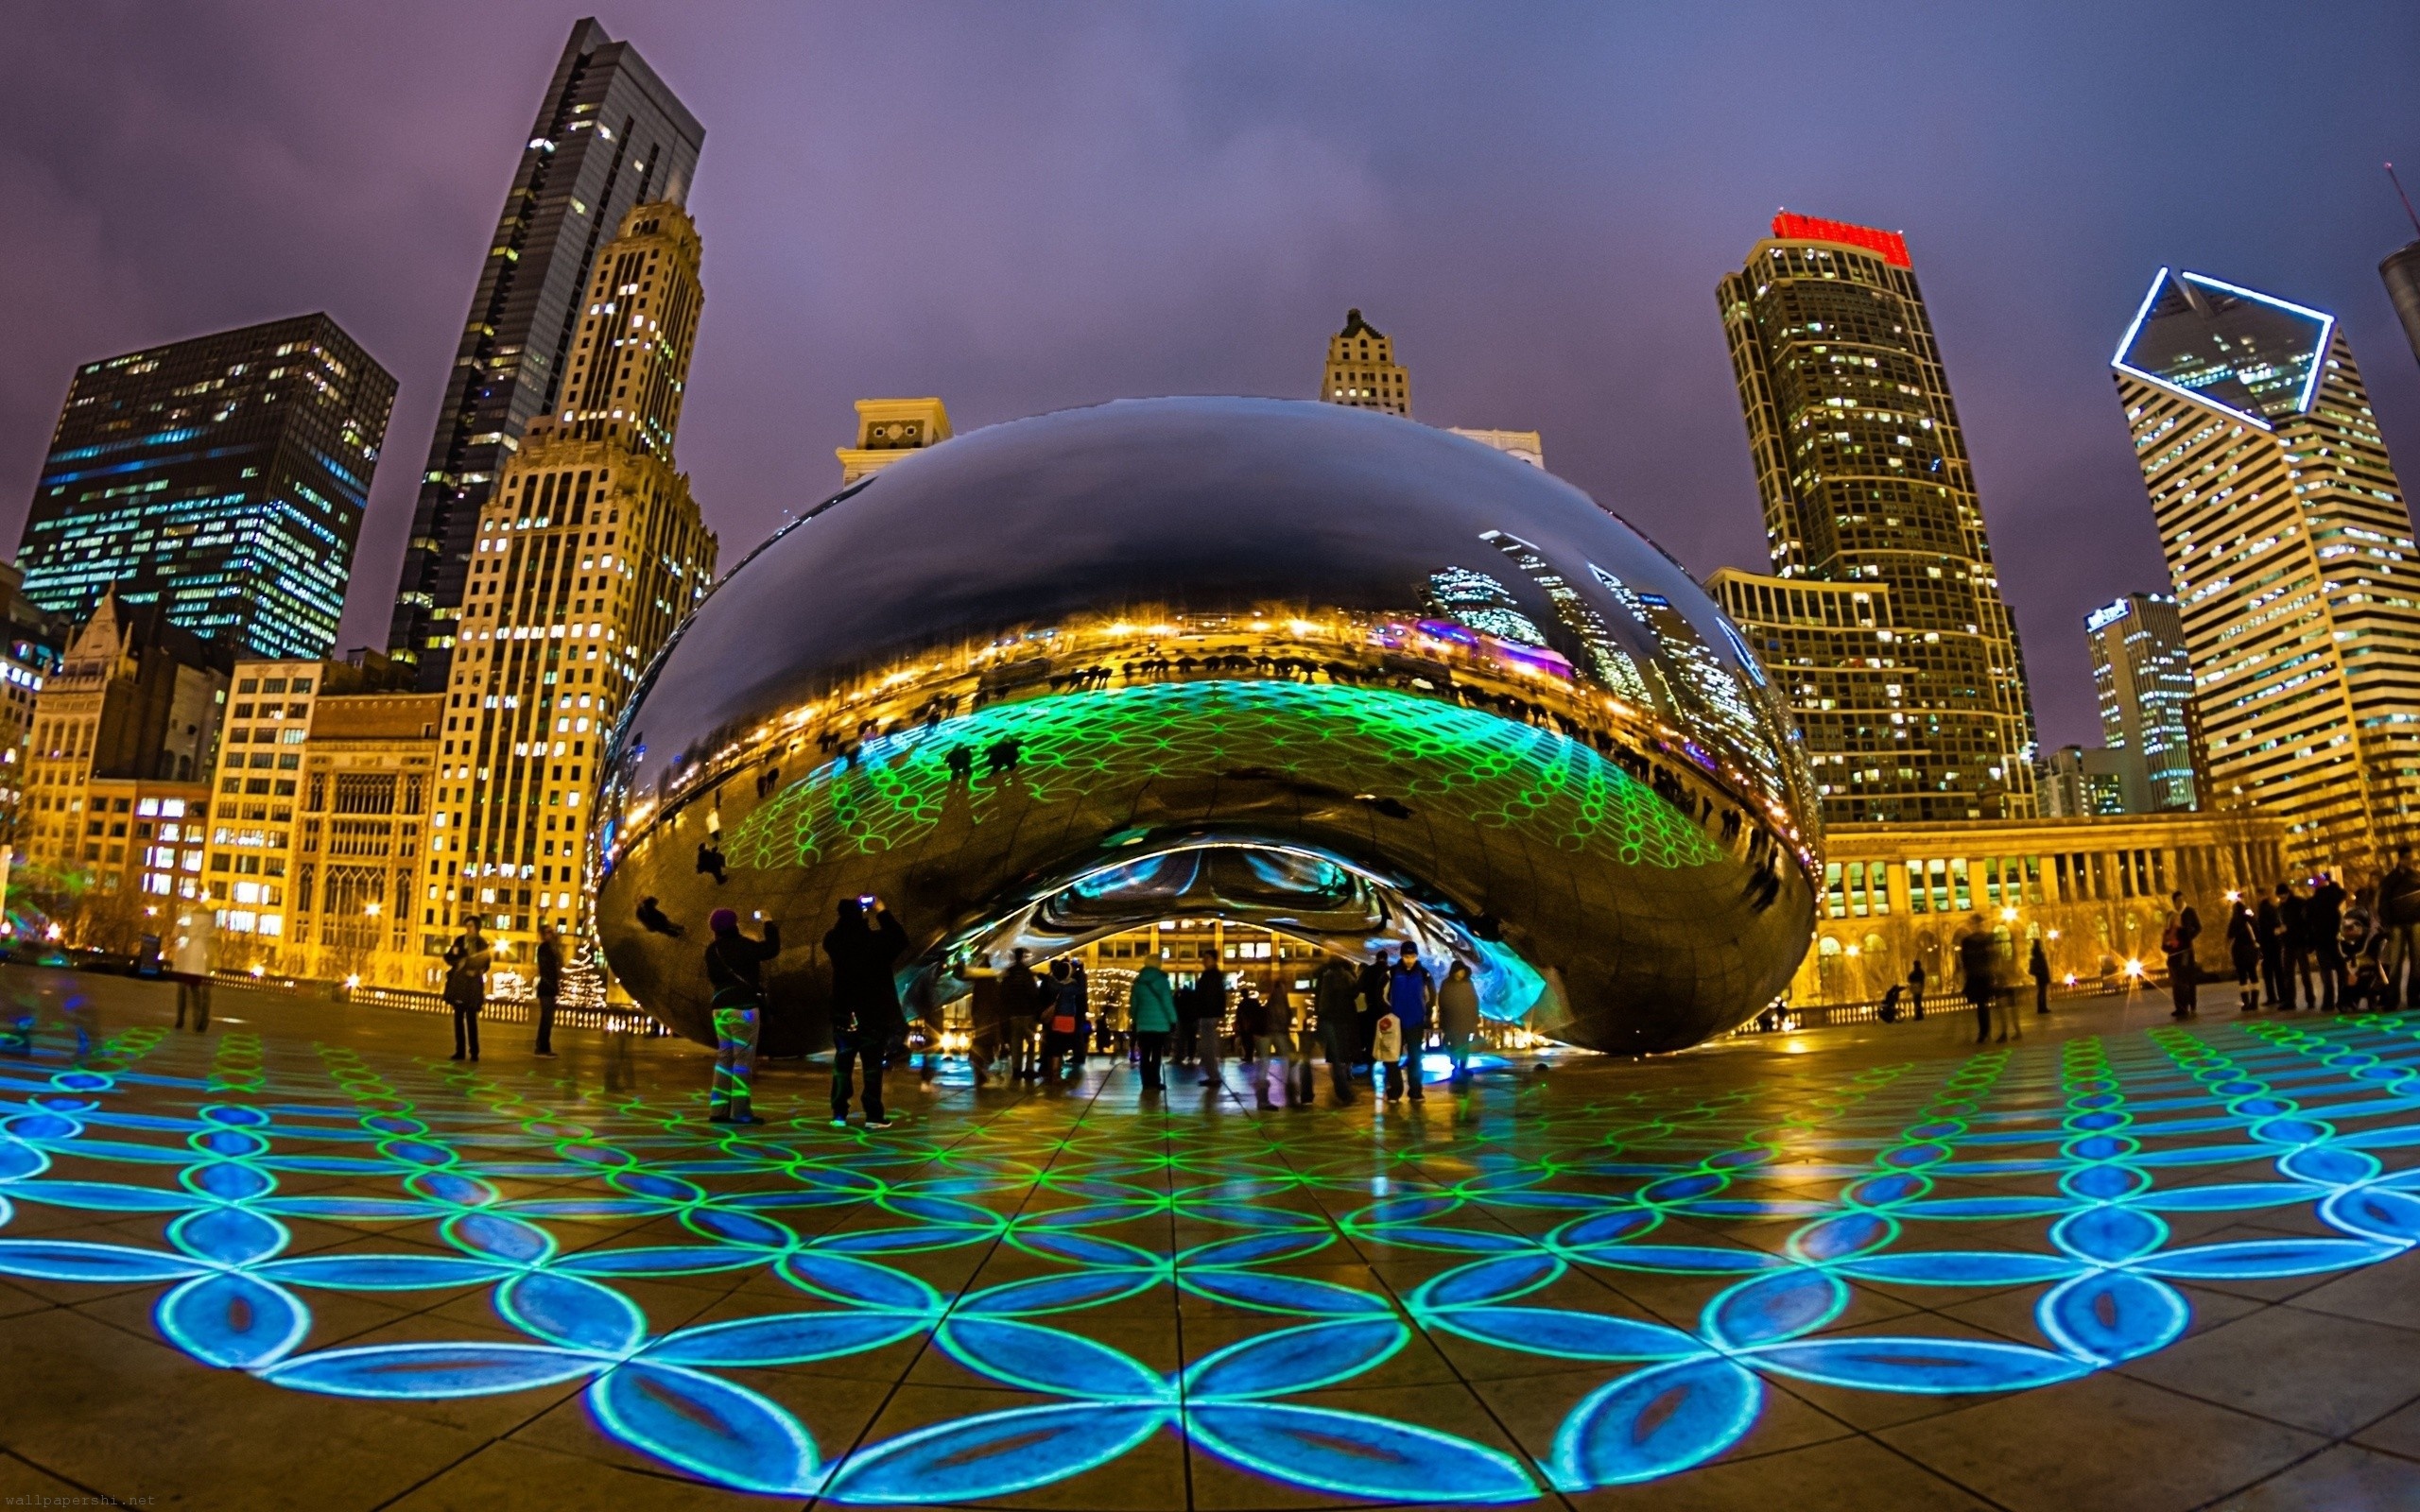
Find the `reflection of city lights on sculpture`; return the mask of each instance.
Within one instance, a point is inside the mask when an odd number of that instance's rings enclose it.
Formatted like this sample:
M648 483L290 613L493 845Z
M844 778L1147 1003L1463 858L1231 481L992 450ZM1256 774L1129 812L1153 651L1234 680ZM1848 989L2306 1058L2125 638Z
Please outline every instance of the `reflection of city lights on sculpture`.
M716 587L654 668L616 730L596 832L597 920L615 975L648 1008L695 1038L709 1037L696 932L717 905L812 920L860 891L895 899L916 946L903 979L920 1003L950 1003L1017 947L1038 960L1175 915L1266 927L1358 957L1394 938L1471 962L1485 1015L1604 1050L1674 1049L1732 1026L1772 999L1803 956L1814 916L1812 791L1777 693L1686 574L1583 495L1533 468L1401 421L1340 406L1237 399L1130 402L994 427L910 456L783 530ZM825 976L804 930L772 969L774 1000L803 1011L800 1049L820 1048ZM837 599L821 587L856 577L883 561L879 591ZM728 879L699 878L709 835Z

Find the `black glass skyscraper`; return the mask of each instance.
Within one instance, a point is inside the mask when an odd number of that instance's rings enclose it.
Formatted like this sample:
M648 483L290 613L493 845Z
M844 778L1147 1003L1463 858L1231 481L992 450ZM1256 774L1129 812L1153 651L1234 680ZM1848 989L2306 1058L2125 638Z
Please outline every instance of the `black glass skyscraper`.
M593 18L575 26L549 84L487 252L424 472L389 639L390 655L418 662L423 689L443 688L481 507L529 421L557 405L593 258L634 204L654 201L684 202L705 130L628 43L613 42Z
M84 365L76 374L40 478L18 552L26 595L43 610L84 619L112 584L124 604L163 604L169 622L209 640L223 636L263 657L318 659L333 650L367 497L396 389L395 380L324 313L211 335Z

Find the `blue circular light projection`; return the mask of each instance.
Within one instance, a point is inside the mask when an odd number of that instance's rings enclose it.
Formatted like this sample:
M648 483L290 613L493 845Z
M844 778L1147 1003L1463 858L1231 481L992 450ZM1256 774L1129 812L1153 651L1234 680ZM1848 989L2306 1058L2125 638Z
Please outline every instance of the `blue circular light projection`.
M2384 1260L2420 1243L2420 1172L2381 1159L2420 1144L2420 1040L2411 1020L2384 1015L2096 1039L1708 1093L1590 1081L1600 1101L1554 1103L1493 1088L1454 1125L1093 1112L1052 1120L992 1118L873 1136L805 1121L745 1130L704 1123L701 1098L673 1103L227 1034L210 1047L142 1028L98 1041L21 1022L0 1068L0 1276L159 1289L155 1327L194 1360L294 1391L419 1400L579 1384L597 1430L681 1472L733 1490L883 1505L985 1502L1094 1473L1164 1433L1288 1488L1410 1502L1509 1503L1685 1473L1748 1435L1779 1382L1897 1395L2008 1392L2070 1381L2169 1346L2192 1315L2180 1283L2323 1274ZM1419 1336L1602 1372L1547 1442L1518 1447L1309 1396L1376 1376ZM831 1444L746 1377L910 1344L939 1351L982 1382L1042 1400ZM483 1292L511 1340L315 1343L315 1296ZM2036 1289L2028 1338L1840 1327L1858 1286ZM1124 1349L1137 1299L1185 1297L1266 1325L1170 1372ZM757 1312L662 1328L633 1296L648 1280L717 1274L777 1283L746 1291ZM161 1220L158 1243L9 1236L27 1209ZM2238 1240L2180 1241L2170 1223L2244 1213L2308 1215L2320 1232ZM344 1246L295 1253L296 1223L380 1230L424 1225L445 1247ZM996 1249L1017 1257L1013 1280L950 1290L928 1280L921 1257ZM1625 1276L1699 1287L1687 1314L1653 1315L1623 1299ZM1780 1246L1726 1242L1728 1225L1789 1223ZM1327 1278L1383 1257L1402 1290ZM2256 1160L2258 1179L2204 1177Z

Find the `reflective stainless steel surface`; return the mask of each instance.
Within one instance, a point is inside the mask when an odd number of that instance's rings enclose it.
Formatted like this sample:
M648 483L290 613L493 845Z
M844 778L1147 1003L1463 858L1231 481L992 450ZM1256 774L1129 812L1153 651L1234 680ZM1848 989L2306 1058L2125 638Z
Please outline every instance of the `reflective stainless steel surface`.
M1015 942L1046 953L1173 915L1239 919L1344 950L1409 936L1475 961L1488 1011L1607 1051L1670 1050L1720 1032L1765 1006L1801 961L1813 924L1813 801L1786 713L1730 624L1673 560L1573 487L1475 442L1397 418L1301 401L1184 399L1125 402L990 427L906 458L785 529L719 584L659 660L616 733L596 833L597 917L613 970L645 1005L687 1035L710 1039L700 952L713 907L781 920L786 948L771 972L779 1039L824 1045L821 938L838 899L878 891L917 943L902 976L914 1001L942 1002ZM698 870L699 845L715 835L729 881Z

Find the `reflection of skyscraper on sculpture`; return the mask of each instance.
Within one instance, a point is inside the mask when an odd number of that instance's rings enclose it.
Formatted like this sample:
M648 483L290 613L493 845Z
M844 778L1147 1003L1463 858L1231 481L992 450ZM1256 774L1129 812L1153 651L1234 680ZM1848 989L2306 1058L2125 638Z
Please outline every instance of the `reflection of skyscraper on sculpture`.
M1532 543L1503 532L1491 530L1481 535L1547 594L1559 623L1582 644L1595 671L1616 695L1637 703L1643 710L1654 706L1649 688L1634 659L1622 648L1599 612L1551 566Z
M1695 627L1662 593L1635 591L1614 575L1592 563L1589 569L1602 586L1616 597L1654 640L1657 659L1651 662L1681 703L1697 716L1728 731L1739 748L1751 748L1737 737L1758 727L1761 717L1748 690L1707 648ZM1759 773L1770 794L1782 792L1782 776L1778 764L1759 763ZM1757 663L1735 639L1744 665L1753 670Z
M1506 585L1488 574L1460 567L1443 569L1430 576L1429 607L1436 615L1501 639L1530 646L1547 646L1548 638L1518 607L1517 600Z

